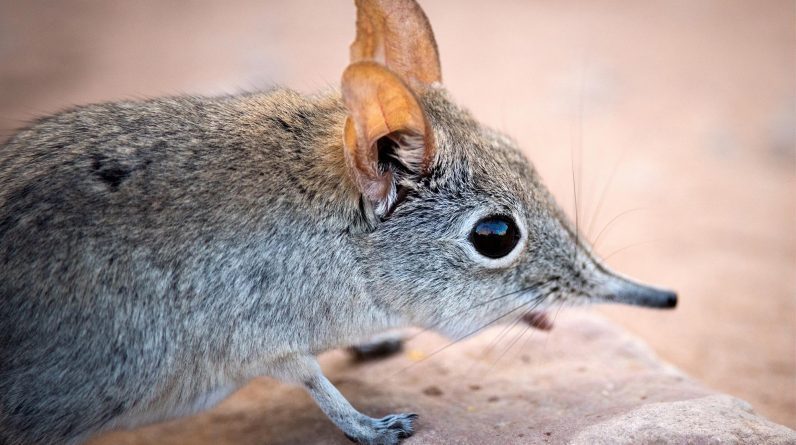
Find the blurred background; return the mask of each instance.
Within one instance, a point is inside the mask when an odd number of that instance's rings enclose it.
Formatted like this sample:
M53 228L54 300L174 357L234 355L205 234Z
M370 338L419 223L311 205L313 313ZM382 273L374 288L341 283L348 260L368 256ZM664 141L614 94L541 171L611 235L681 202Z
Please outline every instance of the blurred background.
M645 339L662 357L712 387L740 397L777 422L796 428L796 3L791 0L723 0L626 2L617 0L510 1L432 0L421 2L436 32L447 89L482 121L515 137L554 193L613 268L631 276L679 290L681 303L673 313L613 306L597 309ZM337 85L355 29L353 1L99 1L0 0L0 141L31 120L75 104L176 94L225 94L283 85L307 93Z

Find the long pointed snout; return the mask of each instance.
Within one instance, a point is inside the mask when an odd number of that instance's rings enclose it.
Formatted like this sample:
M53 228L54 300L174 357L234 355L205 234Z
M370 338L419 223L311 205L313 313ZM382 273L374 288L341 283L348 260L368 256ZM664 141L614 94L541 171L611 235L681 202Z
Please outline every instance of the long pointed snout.
M674 308L677 304L677 295L674 291L658 288L637 283L625 278L611 275L607 282L604 290L605 294L602 297L605 301L633 305L656 308Z

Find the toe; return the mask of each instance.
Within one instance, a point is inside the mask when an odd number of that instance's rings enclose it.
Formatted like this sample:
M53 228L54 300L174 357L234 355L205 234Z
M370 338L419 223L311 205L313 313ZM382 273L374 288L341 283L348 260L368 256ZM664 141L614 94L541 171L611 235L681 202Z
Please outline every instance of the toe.
M384 429L390 433L394 433L396 437L401 439L409 437L414 433L414 427L413 422L418 417L417 414L411 413L407 413L405 414L397 414L388 416L380 420L384 425Z
M419 416L411 413L389 415L380 419L375 419L367 418L364 428L355 434L345 434L348 438L356 443L374 445L398 445L402 439L410 437L414 432L413 422Z

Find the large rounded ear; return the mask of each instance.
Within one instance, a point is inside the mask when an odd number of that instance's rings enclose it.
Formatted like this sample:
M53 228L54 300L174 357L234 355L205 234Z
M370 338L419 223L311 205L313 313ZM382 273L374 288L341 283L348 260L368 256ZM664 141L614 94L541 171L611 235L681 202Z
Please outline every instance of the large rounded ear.
M372 62L352 63L345 71L342 80L342 93L344 102L349 112L344 131L345 158L349 173L355 181L364 197L372 204L377 215L384 216L390 212L397 199L398 183L402 176L419 176L425 174L432 160L434 149L432 134L420 104L411 89L395 74L380 64Z
M357 27L355 40L350 47L351 62L368 61L375 61L387 67L417 91L441 80L441 71L437 47L429 21L419 5L413 0L356 0L357 14Z

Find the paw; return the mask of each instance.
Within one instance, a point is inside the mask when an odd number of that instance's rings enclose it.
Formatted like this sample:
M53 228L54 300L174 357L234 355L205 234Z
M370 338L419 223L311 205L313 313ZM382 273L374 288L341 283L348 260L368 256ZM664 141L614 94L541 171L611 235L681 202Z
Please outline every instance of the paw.
M383 339L350 347L349 350L356 360L361 361L371 360L386 357L401 351L403 347L403 339L397 336Z
M380 419L373 419L366 416L355 433L346 433L345 435L352 441L359 444L372 445L395 445L399 443L401 439L409 437L414 433L413 422L418 417L417 414L393 414Z

